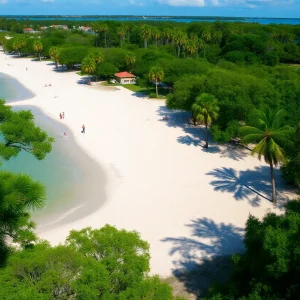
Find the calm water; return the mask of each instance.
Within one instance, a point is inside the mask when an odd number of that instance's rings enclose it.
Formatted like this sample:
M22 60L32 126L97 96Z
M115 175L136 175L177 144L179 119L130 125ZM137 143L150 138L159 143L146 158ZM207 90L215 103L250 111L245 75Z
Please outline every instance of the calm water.
M16 80L14 78L2 73L0 73L0 99L5 98L6 102L10 102L23 100L28 99L33 97L34 95L32 92L22 85Z
M210 18L208 19L204 17L183 17L185 18L168 16L160 17L143 16L131 17L127 17L97 16L84 16L80 17L72 16L58 16L48 17L40 16L42 17L22 16L3 16L19 20L27 19L30 20L58 20L81 21L90 21L105 20L128 21L143 21L141 20L150 21L155 21L178 22L186 23L195 22L213 22L217 21L226 22L242 22L249 23L272 24L284 24L295 25L300 24L300 19L294 18L258 18L246 18L234 19L226 18L222 19L222 17L218 18Z
M105 199L105 194L104 190L106 179L103 171L91 158L86 155L76 143L73 137L66 126L48 117L37 108L32 106L13 106L14 110L28 109L32 111L35 117L36 124L44 130L51 136L55 138L52 152L46 156L44 160L40 161L36 159L29 153L25 152L21 152L18 156L7 161L2 161L1 170L6 170L17 173L25 173L41 183L46 187L47 195L46 207L38 212L34 212L33 216L38 225L38 229L50 225L52 226L76 220L93 212L102 205ZM9 99L11 103L13 100L11 90L14 96L20 94L10 87L20 85L17 80L11 81L12 78L1 74L0 96ZM24 91L22 86L18 86L18 91ZM62 136L65 131L69 135L66 137Z

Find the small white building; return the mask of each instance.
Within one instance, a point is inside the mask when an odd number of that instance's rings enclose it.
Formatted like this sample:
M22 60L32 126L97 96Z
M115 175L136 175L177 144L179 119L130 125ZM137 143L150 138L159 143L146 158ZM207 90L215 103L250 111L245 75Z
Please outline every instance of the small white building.
M120 73L115 73L114 76L116 80L117 81L122 84L135 84L136 82L136 76L130 73L126 72L118 72Z

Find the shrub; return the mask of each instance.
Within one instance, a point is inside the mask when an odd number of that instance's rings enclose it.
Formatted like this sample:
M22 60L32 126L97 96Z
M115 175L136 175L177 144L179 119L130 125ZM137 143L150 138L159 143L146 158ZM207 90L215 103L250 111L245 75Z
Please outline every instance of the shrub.
M156 93L150 93L149 97L152 98L157 98L157 97Z

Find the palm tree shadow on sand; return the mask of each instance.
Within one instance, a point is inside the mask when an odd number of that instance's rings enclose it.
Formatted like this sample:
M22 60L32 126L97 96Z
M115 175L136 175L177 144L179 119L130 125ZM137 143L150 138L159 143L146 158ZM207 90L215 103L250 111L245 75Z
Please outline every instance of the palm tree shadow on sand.
M158 110L158 114L161 118L160 120L166 124L166 126L176 128L181 128L185 135L177 136L177 142L184 145L191 146L201 146L203 152L206 152L214 154L220 154L221 157L226 157L235 160L242 160L245 156L249 154L249 151L245 151L245 149L230 144L222 145L213 141L211 136L209 134L209 148L204 148L205 144L206 132L204 126L196 126L191 123L192 113L180 110L170 110L164 106L160 106ZM168 119L164 119L165 116Z
M272 201L271 200L272 189L270 179L270 168L266 166L260 166L252 170L246 170L238 171L231 168L217 168L206 174L213 177L216 178L209 183L214 186L214 190L222 192L232 193L234 197L237 201L247 200L253 207L259 206L262 200ZM277 207L282 209L284 205L287 201L288 197L285 193L286 188L284 189L285 185L277 169L275 173L277 200Z
M231 224L217 223L210 219L204 218L192 220L191 223L186 225L191 231L191 238L183 237L175 238L169 237L162 240L164 242L171 243L172 247L169 254L175 257L173 261L175 268L173 271L174 276L183 283L187 291L196 295L197 299L204 296L208 288L213 281L223 281L227 278L230 267L230 254L243 252L245 248L242 240L244 234L244 230Z

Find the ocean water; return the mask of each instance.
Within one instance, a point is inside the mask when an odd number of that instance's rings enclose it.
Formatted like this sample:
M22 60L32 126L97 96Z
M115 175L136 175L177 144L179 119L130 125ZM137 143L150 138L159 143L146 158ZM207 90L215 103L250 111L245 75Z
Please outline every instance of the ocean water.
M14 78L2 73L0 73L0 99L5 99L7 103L13 102L16 101L25 100L33 97L34 95L32 92L22 85L15 79Z
M17 173L23 173L27 174L44 185L47 193L46 206L40 211L33 212L33 218L38 225L37 230L42 230L48 226L52 228L63 223L72 222L93 212L101 206L105 200L105 190L106 178L103 171L76 143L72 135L66 126L50 118L37 108L33 106L14 106L13 109L17 111L22 109L31 110L35 117L35 123L55 139L52 152L46 156L44 160L40 161L35 158L29 153L22 151L18 156L7 161L1 160L1 170L5 170ZM13 101L10 87L6 88L11 83L11 79L2 74L2 84L0 87L0 95ZM17 81L13 81L14 85L20 85ZM23 87L19 86L19 91L23 91ZM63 136L65 131L68 137ZM7 78L9 84L5 84ZM5 91L2 86L6 86Z
M246 18L248 17L240 18L225 18L219 17L215 18L199 17L183 17L161 16L123 16L125 17L120 16L114 17L116 16L41 16L37 17L29 16L5 16L13 19L22 20L57 20L80 21L90 21L105 20L128 21L153 21L176 22L186 23L195 22L214 22L218 21L223 22L238 22L267 24L283 24L296 25L300 24L300 18Z

